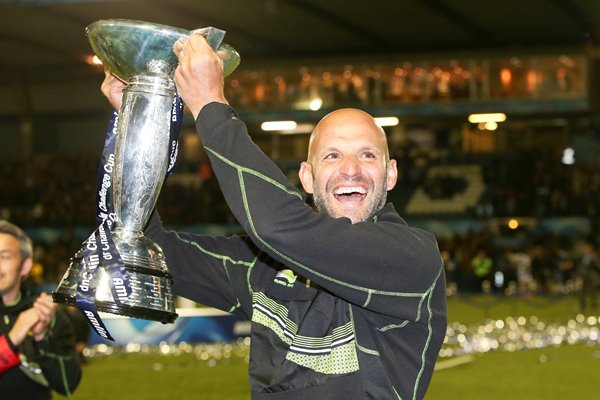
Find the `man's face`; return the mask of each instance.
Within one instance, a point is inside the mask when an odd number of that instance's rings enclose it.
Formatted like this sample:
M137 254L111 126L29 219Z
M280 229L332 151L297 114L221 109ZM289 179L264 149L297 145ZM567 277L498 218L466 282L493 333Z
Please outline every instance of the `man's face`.
M352 109L342 109L330 114L320 122L313 135L309 150L308 162L301 163L300 178L306 191L313 194L316 207L334 217L347 217L354 223L369 220L385 204L387 192L395 185L397 173L395 160L388 160L387 144L385 134L375 123L371 116L361 111Z
M27 272L23 266L23 261L21 258L19 241L14 236L0 232L0 295L15 294L20 290L21 279Z

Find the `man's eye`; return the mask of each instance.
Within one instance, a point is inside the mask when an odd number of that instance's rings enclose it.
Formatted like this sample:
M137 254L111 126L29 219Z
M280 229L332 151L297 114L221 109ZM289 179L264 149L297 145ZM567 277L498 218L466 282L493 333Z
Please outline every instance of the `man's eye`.
M361 154L362 159L363 158L367 158L372 159L376 158L376 155L372 152L365 152Z
M335 159L339 158L339 155L336 153L331 153L327 154L324 158L325 159Z

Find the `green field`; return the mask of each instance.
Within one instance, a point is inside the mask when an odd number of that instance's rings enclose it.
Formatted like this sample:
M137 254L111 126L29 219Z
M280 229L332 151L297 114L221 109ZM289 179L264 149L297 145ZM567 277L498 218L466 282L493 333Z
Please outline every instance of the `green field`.
M496 351L459 358L467 362L460 365L436 371L426 399L528 399L600 399L600 394L597 385L600 368L600 345L575 344L512 352ZM72 398L93 400L122 398L128 400L165 399L223 399L234 400L249 399L248 380L246 376L247 362L243 354L235 355L235 350L232 356L223 356L221 352L217 357L185 352L179 355L124 353L93 358L84 365L84 379ZM465 323L478 323L489 318L498 319L522 316L527 318L533 315L544 321L566 322L576 316L577 304L573 298L553 299L507 300L497 301L491 298L451 299L449 303L449 320ZM64 399L60 395L54 399Z

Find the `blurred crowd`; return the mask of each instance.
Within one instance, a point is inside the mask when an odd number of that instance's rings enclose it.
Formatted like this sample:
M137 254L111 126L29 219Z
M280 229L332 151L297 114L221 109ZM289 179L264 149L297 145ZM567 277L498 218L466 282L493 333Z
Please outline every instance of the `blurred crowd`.
M593 235L577 237L546 232L541 234L525 230L516 233L498 232L485 231L462 235L458 234L451 237L439 240L440 251L445 264L448 295L468 295L482 293L526 297L538 295L562 295L577 294L579 298L580 312L597 311L597 287L600 276L600 260L598 251L600 243L600 237Z
M466 214L456 217L481 219L506 216L529 216L535 218L570 216L590 217L593 232L600 209L600 169L582 165L564 165L551 153L524 151L510 155L488 154L484 156L451 154L446 151L408 146L394 151L399 167L399 185L388 197L409 222L412 217L401 210L416 187L423 187L432 198L450 197L464 188L464 181L454 176L428 177L427 170L434 165L477 163L481 165L486 189L479 204ZM4 161L0 167L0 217L14 222L29 230L42 231L46 228L61 231L60 235L38 238L34 236L37 266L31 277L41 283L56 284L67 268L69 259L95 227L95 189L98 157L56 155L37 157L30 161ZM450 293L492 292L524 295L541 293L556 294L572 292L583 285L577 268L585 245L591 247L594 257L599 243L595 238L540 236L530 232L518 231L522 237L515 246L506 246L501 234L490 231L439 239L446 264ZM173 228L186 228L191 226L236 224L223 198L207 160L197 165L181 163L162 189L157 206L165 223ZM290 177L296 173L293 169L286 171ZM286 166L299 164L286 160Z
M399 176L398 191L412 191L421 186L433 199L448 198L465 189L465 179L447 172L428 177L427 170L433 166L464 165L474 164L480 166L485 190L477 206L470 210L468 217L495 217L532 216L538 218L568 216L587 216L594 219L600 216L600 166L580 163L570 165L562 163L560 151L545 149L535 149L506 153L469 154L441 149L421 149L409 145L396 151L392 157L398 160Z
M442 102L469 99L473 100L482 99L579 96L585 84L581 58L549 55L532 58L487 58L463 60L453 59L442 60L386 62L378 63L341 64L295 67L283 67L260 71L244 70L234 72L228 80L225 90L227 98L241 108L284 108L311 109L311 101L318 100L325 107L337 107L347 104L359 104Z
M3 189L0 201L0 217L14 221L25 228L42 227L72 227L91 226L95 225L96 180L99 158L68 155L57 155L53 156L39 156L31 161L6 161L0 167L0 185ZM209 168L206 173L207 164L201 164L193 174L193 179L168 179L159 199L158 206L164 219L175 225L185 225L201 223L227 223L234 222Z

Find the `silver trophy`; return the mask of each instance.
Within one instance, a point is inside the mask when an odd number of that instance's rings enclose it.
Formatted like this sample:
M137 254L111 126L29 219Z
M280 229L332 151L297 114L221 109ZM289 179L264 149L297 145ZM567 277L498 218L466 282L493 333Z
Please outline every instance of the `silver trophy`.
M91 46L105 67L113 74L129 84L125 90L117 124L114 166L111 183L114 212L117 217L112 229L112 237L129 276L132 293L123 301L115 302L110 286L110 275L101 264L96 289L95 303L97 310L137 318L155 320L165 323L174 321L177 316L171 286L172 280L167 268L163 251L159 246L143 234L143 230L154 208L165 177L169 161L169 146L171 113L176 91L173 76L178 61L172 50L174 43L179 40L185 40L193 33L202 33L224 62L224 74L228 75L240 64L239 54L230 46L222 42L224 32L213 28L206 28L190 31L142 21L113 19L96 21L85 29ZM71 305L76 304L78 278L83 258L81 249L72 259L68 268L53 295L55 302Z

